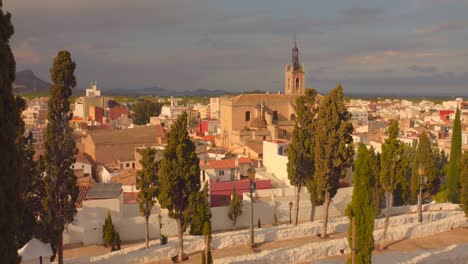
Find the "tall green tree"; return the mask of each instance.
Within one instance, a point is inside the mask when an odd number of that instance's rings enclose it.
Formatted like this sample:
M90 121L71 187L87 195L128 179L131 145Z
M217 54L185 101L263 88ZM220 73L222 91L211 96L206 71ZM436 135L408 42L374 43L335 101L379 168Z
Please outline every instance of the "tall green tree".
M340 179L344 178L346 173L346 169L352 166L354 151L351 134L354 130L350 120L351 116L347 110L345 104L345 100L342 87L338 86L330 92L330 94L324 98L318 113L318 121L316 125L315 144L314 148L315 168L315 179L317 190L321 190L321 196L324 202L323 211L322 229L321 234L322 238L326 237L327 233L328 213L331 200L336 194L339 187Z
M399 129L399 125L397 121L393 121L389 128L389 137L387 138L382 146L381 161L380 183L385 192L386 208L386 216L384 224L384 230L382 238L383 239L382 243L385 242L387 230L389 225L390 211L393 204L393 193L402 179L406 177L406 169L404 153L405 145L398 140Z
M427 186L423 189L428 190L432 190L437 180L437 166L434 151L431 143L429 138L424 131L420 136L415 157L412 163L411 183L410 188L410 202L416 202L417 195L419 191L420 184L422 180L420 175L418 173L418 167L423 166L425 170L426 175L422 175L422 177L426 176L428 179Z
M380 183L380 153L376 153L374 148L371 146L368 151L369 156L370 178L370 182L372 190L372 202L375 215L381 213L381 207L384 197L384 191Z
M158 181L156 176L157 170L157 163L155 162L156 150L150 147L147 147L138 151L141 156L140 162L142 169L137 171L137 175L138 179L137 188L139 190L137 198L138 203L140 212L145 219L145 237L146 247L149 247L149 219L153 207L156 203L156 200L158 188Z
M201 206L200 207L199 214L203 216L203 234L205 239L205 243L204 258L201 263L205 263L209 264L213 263L211 251L212 231L211 219L212 217L211 208L209 198L209 191L208 182L205 182L203 190L199 193L201 198L200 201Z
M460 199L462 207L465 213L465 216L468 217L468 151L465 151L463 155L462 162L462 170L460 180L461 186L460 195Z
M306 182L312 180L314 173L314 142L315 138L314 131L314 119L317 111L316 102L317 92L312 89L307 89L304 96L299 97L296 102L296 111L297 115L296 122L292 135L291 143L289 145L287 149L288 153L288 161L287 165L288 177L291 184L296 187L295 198L295 213L294 224L298 225L300 193L303 187L306 186Z
M186 211L186 225L190 226L190 230L189 235L204 235L204 230L203 232L205 222L210 221L211 217L211 208L209 202L209 191L208 186L206 181L205 187L201 191L196 193L196 194L191 196L191 200L189 203L189 207Z
M237 218L242 215L243 211L242 210L243 205L242 201L239 197L235 188L233 188L231 196L231 200L230 202L228 216L231 221L232 221L233 229L234 231L236 227Z
M375 214L374 213L372 179L373 179L372 170L370 166L372 153L367 150L365 145L361 143L359 146L355 166L353 184L354 185L352 199L346 211L351 223L349 227L348 236L348 240L352 253L353 263L371 263L371 258L374 247L374 240L373 235Z
M10 13L4 13L2 0L0 0L0 132L0 152L2 156L0 160L0 255L4 263L15 263L20 262L17 253L17 243L15 243L19 231L20 203L20 191L19 193L21 174L21 158L17 146L17 133L20 126L20 114L12 90L12 84L15 78L15 61L9 45L9 40L14 33L14 29L11 21L11 17Z
M185 225L186 211L189 207L189 203L191 200L191 196L195 195L200 189L200 175L199 160L195 152L195 146L189 137L187 129L187 113L183 112L178 118L176 122L172 125L170 130L167 135L167 145L163 153L163 158L160 163L159 179L160 183L160 190L158 195L158 199L162 208L168 209L169 217L175 219L177 223L179 255L178 256L179 261L183 261L183 234Z
M138 102L132 107L132 113L131 117L134 123L138 125L144 125L150 122L150 117L154 116L158 116L160 115L163 104L162 103L154 102L147 100L143 99L143 100L136 101Z
M77 150L72 135L72 130L68 123L72 117L69 99L72 93L72 88L76 87L76 80L74 73L76 66L72 60L69 51L60 51L54 60L52 68L50 69L52 84L49 90L50 94L48 103L47 126L44 143L45 153L45 168L46 176L44 176L46 197L42 200L46 213L45 220L54 232L56 240L52 242L55 246L58 256L58 264L63 263L63 232L68 224L73 222L76 211L75 203L79 192L74 173L70 166L75 162L75 157Z
M459 200L459 181L461 169L460 167L461 153L461 131L460 110L457 108L453 127L451 144L450 157L448 166L447 179L448 201L452 203L457 203Z

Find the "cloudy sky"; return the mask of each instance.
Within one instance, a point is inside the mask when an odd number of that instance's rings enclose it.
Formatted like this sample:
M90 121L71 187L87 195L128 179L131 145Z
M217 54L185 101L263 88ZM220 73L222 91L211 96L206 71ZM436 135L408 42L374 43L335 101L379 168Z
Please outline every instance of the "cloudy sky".
M234 0L10 0L4 0L4 9L12 13L16 33L11 42L19 70L31 69L41 78L48 80L48 72L53 58L60 49L70 50L77 65L76 74L81 88L96 80L102 89L160 87L172 90L206 89L279 91L283 89L285 64L290 63L294 34L296 34L300 53L300 62L305 64L307 75L306 86L325 92L341 82L346 92L409 93L425 95L431 93L468 94L468 0Z

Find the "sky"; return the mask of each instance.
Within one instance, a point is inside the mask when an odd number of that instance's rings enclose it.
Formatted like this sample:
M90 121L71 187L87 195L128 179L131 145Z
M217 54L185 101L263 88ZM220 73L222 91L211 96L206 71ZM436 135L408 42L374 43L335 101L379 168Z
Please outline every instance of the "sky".
M284 89L284 72L286 64L291 63L291 50L296 36L301 63L305 64L306 86L325 93L340 83L347 93L371 93L468 95L468 0L235 0L40 0L4 0L4 10L11 12L15 33L10 42L19 70L31 69L41 78L47 81L52 61L59 50L69 50L77 65L76 74L79 88L87 88L91 81L96 81L102 90L146 88L156 86L171 90L220 89L230 91L245 91L250 90L279 91Z

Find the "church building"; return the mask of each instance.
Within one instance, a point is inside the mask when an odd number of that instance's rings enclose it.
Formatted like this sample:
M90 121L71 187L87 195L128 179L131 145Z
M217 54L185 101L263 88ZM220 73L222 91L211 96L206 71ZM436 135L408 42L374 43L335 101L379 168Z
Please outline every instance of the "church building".
M216 141L216 144L225 148L233 149L245 145L257 144L261 143L265 140L290 140L292 132L294 128L296 115L295 108L296 99L300 96L304 94L305 86L305 76L304 65L299 64L299 51L295 42L292 51L292 63L287 65L285 69L285 82L284 93L270 94L243 94L233 97L220 98L220 122L221 132Z

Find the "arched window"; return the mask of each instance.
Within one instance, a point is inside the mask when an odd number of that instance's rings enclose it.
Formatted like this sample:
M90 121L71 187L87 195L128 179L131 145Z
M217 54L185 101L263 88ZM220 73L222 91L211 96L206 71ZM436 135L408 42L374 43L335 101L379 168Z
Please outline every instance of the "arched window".
M296 89L296 93L297 92L299 91L300 79L299 78L296 78L296 87L295 85Z

